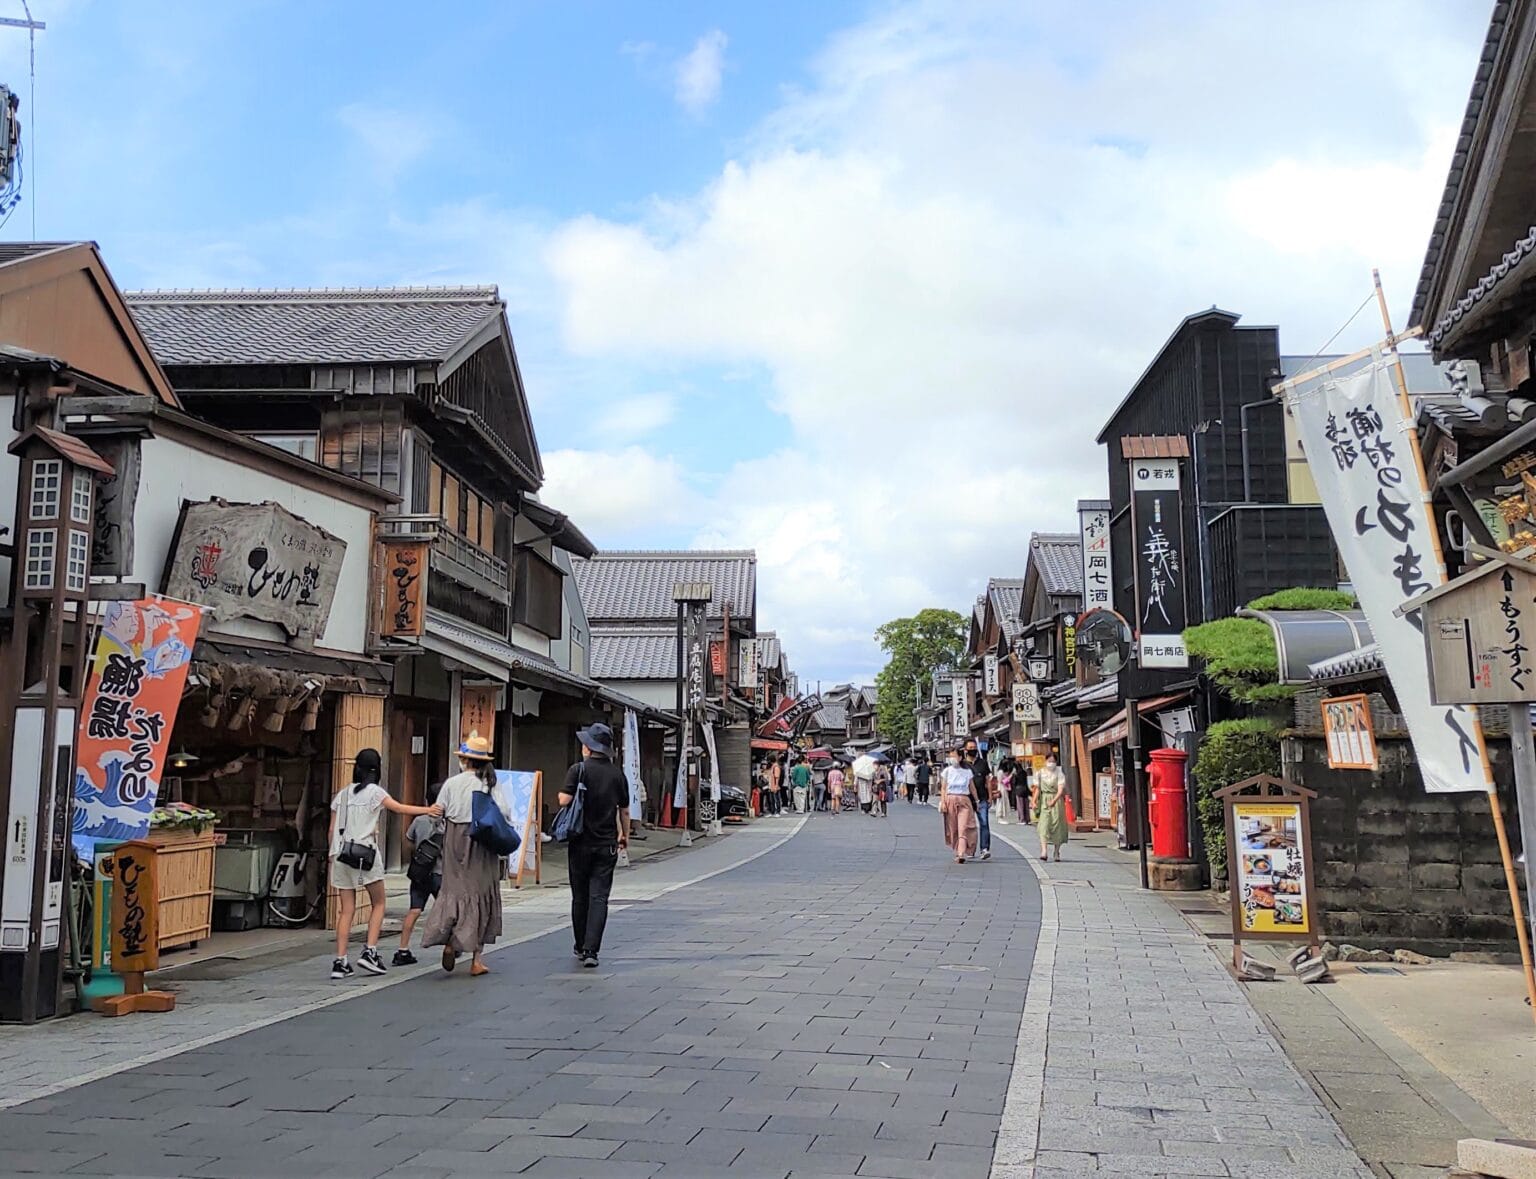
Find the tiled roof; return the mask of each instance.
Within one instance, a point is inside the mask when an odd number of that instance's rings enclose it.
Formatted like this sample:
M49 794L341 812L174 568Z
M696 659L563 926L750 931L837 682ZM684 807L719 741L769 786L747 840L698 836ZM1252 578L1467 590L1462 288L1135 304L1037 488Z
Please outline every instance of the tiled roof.
M1494 64L1508 28L1512 5L1498 2L1494 8L1455 147L1446 183L1434 223L1409 318L1410 325L1420 325L1430 309L1427 305L1430 289L1443 252L1448 245L1447 236L1456 213L1479 125L1489 93L1489 82L1494 74ZM1431 338L1440 330L1437 324Z
M1005 640L1010 643L1021 632L1022 624L1019 618L1024 583L1023 579L991 579L988 584L988 595L991 600L993 612L999 620Z
M164 364L344 364L442 362L504 309L495 286L283 290L127 291L124 298L158 359Z
M835 704L827 703L813 715L807 727L814 730L823 731L833 730L842 732L847 730L847 708L842 704Z
M1519 239L1476 285L1460 297L1428 331L1425 341L1432 347L1437 347L1451 329L1473 310L1513 271L1522 269L1522 265L1536 253L1536 225L1533 225L1525 237Z
M1077 534L1047 534L1034 534L1031 539L1031 560L1035 563L1048 596L1079 596L1083 593L1081 540Z
M1189 457L1188 440L1181 435L1161 436L1126 435L1121 438L1122 457L1126 459L1185 458Z
M711 583L714 595L708 607L709 617L721 617L723 605L729 602L732 618L756 617L755 551L720 551L604 552L589 560L572 562L586 611L591 621L673 622L677 613L672 591L678 582L699 581Z
M677 674L676 629L652 627L594 627L591 633L588 671L596 680L675 680Z
M1313 682L1346 679L1353 679L1384 674L1384 664L1378 647L1374 642L1356 649L1310 664L1307 670Z
M782 646L775 632L759 632L757 637L760 644L760 664L763 668L778 669L783 656Z
M36 426L11 444L9 450L19 452L30 439L35 437L44 442L57 453L74 465L110 477L114 472L113 467L91 448L88 443L76 437L42 426Z

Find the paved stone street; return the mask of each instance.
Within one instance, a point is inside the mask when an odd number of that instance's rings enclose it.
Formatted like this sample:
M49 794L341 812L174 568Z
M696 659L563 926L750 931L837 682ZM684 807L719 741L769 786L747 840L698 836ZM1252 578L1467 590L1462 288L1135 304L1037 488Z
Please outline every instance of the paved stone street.
M995 861L955 866L940 844L936 811L897 804L890 821L815 815L791 840L730 872L629 903L613 920L601 970L577 972L563 931L538 937L493 956L490 979L429 974L261 1027L0 1112L5 1170L153 1176L435 1176L489 1174L601 1176L1053 1176L1101 1171L1175 1175L1361 1175L1331 1121L1211 955L1161 900L1088 884L1091 861L1053 865L1044 891L1031 864L999 840ZM766 847L794 821L768 819L744 835Z

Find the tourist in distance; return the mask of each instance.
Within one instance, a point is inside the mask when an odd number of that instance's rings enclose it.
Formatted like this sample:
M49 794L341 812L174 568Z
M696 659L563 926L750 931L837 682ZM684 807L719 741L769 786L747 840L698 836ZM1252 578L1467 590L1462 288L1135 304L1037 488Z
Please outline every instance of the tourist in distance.
M971 770L962 764L959 751L953 751L946 757L946 764L940 778L942 793L940 806L943 818L945 843L955 852L956 863L963 864L975 851L977 835L975 784Z

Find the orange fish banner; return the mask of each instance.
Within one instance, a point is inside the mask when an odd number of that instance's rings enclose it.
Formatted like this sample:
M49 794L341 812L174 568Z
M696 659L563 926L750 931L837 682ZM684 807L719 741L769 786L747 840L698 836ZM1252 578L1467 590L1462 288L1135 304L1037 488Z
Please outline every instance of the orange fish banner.
M201 607L164 598L107 603L96 643L77 738L73 839L77 850L90 857L97 840L128 840L142 837L147 831L203 612Z

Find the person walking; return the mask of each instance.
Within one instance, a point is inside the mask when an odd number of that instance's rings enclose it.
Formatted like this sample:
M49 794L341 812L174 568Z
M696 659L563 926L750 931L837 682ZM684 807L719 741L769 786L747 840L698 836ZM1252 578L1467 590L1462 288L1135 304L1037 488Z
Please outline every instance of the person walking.
M872 814L876 766L873 758L866 754L862 754L853 762L852 769L860 809L867 815Z
M1012 756L1007 756L1000 762L995 772L995 782L997 799L995 816L999 823L1006 825L1010 822L1008 816L1014 809L1014 780L1016 769L1016 764Z
M411 846L407 872L409 883L409 909L403 920L399 946L393 955L391 966L415 965L418 959L410 949L410 941L419 918L430 900L440 893L442 878L442 852L446 826L442 819L424 815L415 818L407 829L406 838ZM432 783L427 787L426 800L429 806L437 803L442 783Z
M1030 791L1027 768L1024 762L1016 762L1013 779L1013 799L1019 823L1026 824L1030 822Z
M509 804L497 787L491 741L473 731L457 750L460 772L444 782L438 799L446 825L442 860L443 874L440 892L423 928L423 946L443 946L441 962L444 971L453 972L459 954L471 954L471 975L477 977L490 973L483 961L483 947L494 943L502 932L502 905L499 885L504 874L504 858L470 838L474 798L479 792L489 793L508 820L512 821Z
M904 786L904 792L909 805L913 805L916 800L917 778L917 763L915 757L909 755L903 764L902 771Z
M386 897L384 857L379 847L378 831L381 811L410 816L438 816L443 812L439 806L410 806L396 801L381 784L382 768L380 753L371 747L360 750L354 762L354 781L332 799L329 845L329 881L338 892L338 917L336 925L336 953L330 976L332 980L350 978L355 972L348 955L348 944L355 915L358 889L365 890L371 905L365 945L358 964L367 974L382 975L387 972L377 948L385 917ZM346 848L361 848L367 866L343 863L340 858Z
M614 762L614 737L609 725L598 722L578 731L583 759L569 768L558 798L561 806L568 805L576 795L578 784L585 784L582 832L569 841L569 875L574 953L588 970L597 967L608 916L610 894L620 849L627 847L629 835L629 794L626 776Z
M826 770L818 769L814 771L814 810L820 812L827 810L828 787L827 780L828 775Z
M916 767L914 781L918 801L927 806L929 802L933 768L925 755L918 763Z
M981 754L975 741L967 740L963 760L972 773L975 787L973 798L976 803L976 816L979 830L978 843L980 860L985 861L991 859L991 837L990 824L992 793L991 776L985 759Z
M834 763L827 775L827 783L830 800L830 812L835 816L841 814L844 788L845 784L845 775L841 765Z
M1054 851L1054 859L1059 862L1061 858L1061 847L1068 841L1069 831L1065 812L1067 784L1065 774L1060 770L1055 754L1047 755L1045 767L1037 777L1037 821L1042 861L1046 860L1048 848Z
M793 791L794 809L797 814L806 814L812 776L812 772L806 758L801 755L790 773L790 781Z
M780 814L782 809L781 788L783 777L783 766L779 758L772 758L769 763L768 774L768 784L764 809L765 813L776 816Z
M945 843L953 850L958 864L963 864L975 851L977 839L976 803L974 778L969 768L962 765L959 751L953 751L946 757L946 765L940 777L942 792L940 805L943 821Z

